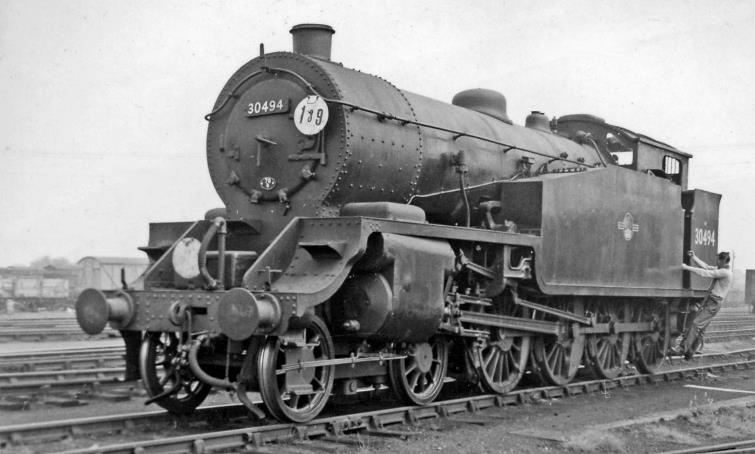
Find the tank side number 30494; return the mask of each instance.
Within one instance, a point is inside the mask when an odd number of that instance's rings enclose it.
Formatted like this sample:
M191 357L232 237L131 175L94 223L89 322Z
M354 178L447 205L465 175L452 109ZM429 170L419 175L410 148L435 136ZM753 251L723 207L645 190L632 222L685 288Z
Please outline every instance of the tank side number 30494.
M694 244L697 245L711 246L715 246L716 242L716 231L710 229L694 228Z

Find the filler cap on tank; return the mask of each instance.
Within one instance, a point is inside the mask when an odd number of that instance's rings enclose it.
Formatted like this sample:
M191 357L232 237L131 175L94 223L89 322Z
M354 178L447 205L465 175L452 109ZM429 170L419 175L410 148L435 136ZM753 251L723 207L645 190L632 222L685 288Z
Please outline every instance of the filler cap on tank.
M290 32L293 36L293 52L310 56L330 61L331 53L332 36L336 31L328 25L322 24L299 24L292 27Z
M453 97L452 104L482 113L511 125L512 123L507 114L507 104L504 95L496 91L488 89L479 88L477 89L471 89L460 92Z
M532 129L540 130L546 132L552 132L550 126L550 122L545 114L541 112L537 111L532 111L526 118L525 122L525 126Z

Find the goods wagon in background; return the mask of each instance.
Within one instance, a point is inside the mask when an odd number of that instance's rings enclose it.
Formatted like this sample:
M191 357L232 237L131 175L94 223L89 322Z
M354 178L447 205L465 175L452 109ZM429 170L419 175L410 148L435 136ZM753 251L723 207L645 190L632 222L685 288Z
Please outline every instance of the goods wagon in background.
M72 307L73 300L78 294L80 272L78 268L58 268L50 266L43 268L17 267L0 268L0 308L12 312L17 310L22 311L34 311L42 308L51 309L62 309L66 307Z
M73 307L74 301L83 288L95 288L103 290L115 290L123 287L122 281L133 282L147 268L148 259L123 257L100 257L88 256L80 259L76 266L64 267L47 266L43 268L25 267L12 267L0 268L0 311L35 311L40 309L59 310Z
M134 281L142 274L147 267L148 263L148 258L114 257L104 257L88 256L79 260L76 264L80 267L81 277L81 289L88 288L96 288L102 290L115 290L123 287L122 279L127 283Z

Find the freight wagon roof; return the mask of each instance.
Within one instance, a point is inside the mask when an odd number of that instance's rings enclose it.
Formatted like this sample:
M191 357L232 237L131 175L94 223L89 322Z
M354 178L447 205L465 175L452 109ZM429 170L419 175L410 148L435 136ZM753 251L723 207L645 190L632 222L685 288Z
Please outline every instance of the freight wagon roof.
M102 264L113 265L142 265L146 266L148 263L148 259L144 258L130 257L113 257L91 256L86 256L79 260L77 263L78 265L87 260L93 260Z

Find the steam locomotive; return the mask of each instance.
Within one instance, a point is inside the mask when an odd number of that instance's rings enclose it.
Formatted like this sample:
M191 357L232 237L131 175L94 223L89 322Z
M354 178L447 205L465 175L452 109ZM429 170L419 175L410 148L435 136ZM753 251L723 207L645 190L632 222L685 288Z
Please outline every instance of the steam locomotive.
M679 267L689 249L705 260L715 259L720 195L686 187L690 154L592 115L568 115L552 120L534 111L520 127L507 116L505 98L494 90L474 89L458 93L449 104L402 90L382 78L344 67L330 59L332 27L305 23L292 27L293 52L261 53L231 76L208 115L207 160L212 182L226 207L210 210L202 221L152 223L145 251L152 263L137 282L111 293L88 288L77 300L77 317L84 331L95 334L107 324L128 333L143 333L138 366L150 400L175 413L191 413L214 387L234 391L254 415L304 423L319 415L331 396L390 386L406 403L422 405L435 400L448 378L472 383L485 392L508 393L528 371L543 382L559 385L571 381L582 363L600 377L615 378L631 360L641 372L653 372L664 360L670 337L679 331L683 307L705 296L706 283Z

